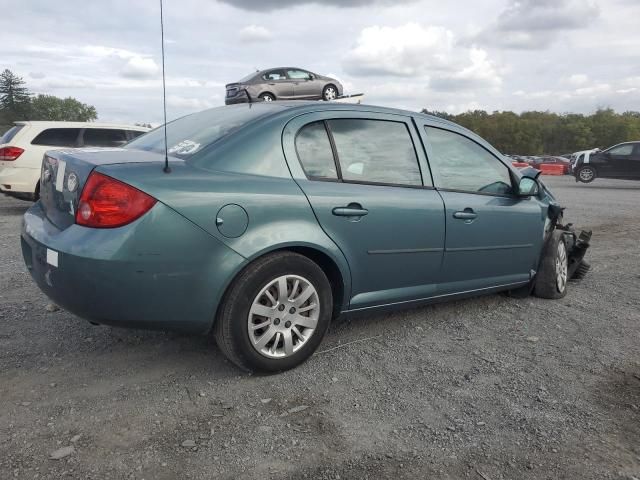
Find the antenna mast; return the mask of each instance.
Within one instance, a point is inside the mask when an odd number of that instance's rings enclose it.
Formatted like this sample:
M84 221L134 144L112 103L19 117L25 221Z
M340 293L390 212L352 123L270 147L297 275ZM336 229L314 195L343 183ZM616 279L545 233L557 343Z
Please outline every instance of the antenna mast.
M164 130L164 144L165 162L163 170L166 174L172 172L169 166L168 153L167 126L166 92L165 67L164 37L163 14L163 0L159 0L160 4L160 13L161 35L161 45L162 67L162 78L163 96Z

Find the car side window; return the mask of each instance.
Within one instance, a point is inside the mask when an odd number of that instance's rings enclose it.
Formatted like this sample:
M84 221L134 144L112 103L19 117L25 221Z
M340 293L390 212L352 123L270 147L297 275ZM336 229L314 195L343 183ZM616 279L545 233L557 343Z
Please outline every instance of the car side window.
M83 145L89 147L114 147L124 145L127 141L126 131L118 129L87 128L84 132L83 137Z
M630 156L632 153L634 148L633 144L625 144L611 149L606 153L608 153L612 155L623 156Z
M427 137L431 145L432 153L429 162L437 188L461 191L503 195L512 193L511 177L508 168L493 155L478 144L463 135L439 128L425 126Z
M287 74L290 79L295 79L293 80L301 79L303 80L311 78L308 72L300 70L287 70Z
M52 128L44 130L31 141L31 144L38 145L64 147L73 147L77 146L80 129L78 128Z
M298 132L295 142L296 149L299 159L306 174L309 178L324 179L338 179L337 171L329 138L323 121L318 121L305 126Z
M127 131L128 139L131 140L132 140L147 132L133 130L129 130Z
M263 75L263 79L268 81L279 80L286 80L287 78L285 74L284 70L274 70L268 72Z
M327 122L334 142L343 180L370 183L416 186L422 186L422 178L415 149L409 132L405 123L383 120L359 119L332 119Z

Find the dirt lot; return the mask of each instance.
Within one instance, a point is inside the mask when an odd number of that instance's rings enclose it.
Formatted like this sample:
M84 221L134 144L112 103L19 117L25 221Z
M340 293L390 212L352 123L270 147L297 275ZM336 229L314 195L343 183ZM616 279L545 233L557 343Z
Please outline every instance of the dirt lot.
M207 478L270 478L349 479L353 478L508 479L640 479L640 183L599 180L590 185L577 184L570 178L552 178L547 181L568 209L566 217L578 226L594 230L591 273L562 300L513 299L498 295L400 312L340 320L333 326L318 353L297 370L274 376L246 376L226 361L208 338L94 326L64 311L48 312L46 297L36 288L22 264L18 231L27 203L0 197L0 478L131 478L140 479ZM49 459L56 451L65 458Z

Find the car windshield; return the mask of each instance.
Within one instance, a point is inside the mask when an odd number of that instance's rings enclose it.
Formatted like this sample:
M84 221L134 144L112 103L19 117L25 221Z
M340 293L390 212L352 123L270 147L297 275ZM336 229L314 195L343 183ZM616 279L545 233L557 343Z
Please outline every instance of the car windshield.
M271 112L272 108L258 108L256 104L230 107L220 107L189 115L167 123L167 145L169 155L185 159L189 158L207 146L255 119ZM164 128L159 127L143 135L128 143L125 148L164 153Z

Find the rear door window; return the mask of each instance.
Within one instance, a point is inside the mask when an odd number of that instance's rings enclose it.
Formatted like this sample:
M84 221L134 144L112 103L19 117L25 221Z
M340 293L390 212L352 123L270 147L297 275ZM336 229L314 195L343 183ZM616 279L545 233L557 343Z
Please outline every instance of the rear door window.
M127 141L127 135L125 130L117 129L88 128L84 130L83 139L83 145L86 147L115 147L124 145Z
M31 144L36 145L66 147L76 147L78 144L78 139L81 129L77 128L51 128L43 131L32 140Z
M422 179L417 157L411 137L406 125L402 122L382 120L358 119L332 119L327 122L334 141L343 181L349 181L367 183L409 186L422 186Z
M314 179L338 179L338 175L330 142L325 126L324 122L319 121L304 126L299 132L296 137L295 144L297 153L303 168L307 176Z
M268 72L263 75L263 79L269 81L282 80L286 80L287 78L285 73L284 70L274 70Z

